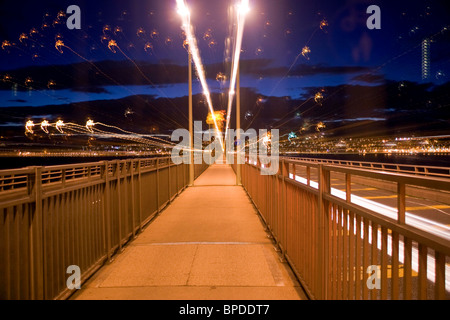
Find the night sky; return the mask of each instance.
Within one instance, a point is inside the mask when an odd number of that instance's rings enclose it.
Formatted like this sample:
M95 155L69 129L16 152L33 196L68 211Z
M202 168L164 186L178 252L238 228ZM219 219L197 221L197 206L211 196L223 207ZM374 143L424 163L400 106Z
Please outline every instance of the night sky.
M175 0L120 1L116 0L102 1L19 1L3 0L0 4L0 42L10 41L0 51L0 99L0 107L31 107L101 100L115 100L135 95L150 95L170 99L187 96L187 54L183 46L183 37L180 18L177 14ZM430 87L442 85L449 81L450 71L450 24L448 1L401 1L269 0L250 0L251 11L248 16L244 35L241 59L241 86L263 97L286 97L290 99L304 99L309 94L322 89L349 85L376 86L390 81L420 83L430 83ZM230 64L225 49L225 40L229 34L228 8L234 1L212 0L188 0L192 15L192 20L211 91L215 93L228 92L228 84L215 81L219 71L230 77ZM57 13L76 3L81 8L82 20L81 30L67 30L65 17L58 18ZM422 41L427 38L431 40L431 71L428 79L422 81ZM366 12L368 5L378 5L381 9L381 30L369 30L365 24L369 16ZM123 52L112 52L108 47L109 40L115 40ZM54 46L59 38L71 49L63 48L61 54ZM203 92L197 80L194 84L194 94ZM147 75L151 83L144 79L131 60ZM305 45L312 51L304 56L300 54ZM323 20L328 24L320 29ZM25 85L27 77L32 81Z

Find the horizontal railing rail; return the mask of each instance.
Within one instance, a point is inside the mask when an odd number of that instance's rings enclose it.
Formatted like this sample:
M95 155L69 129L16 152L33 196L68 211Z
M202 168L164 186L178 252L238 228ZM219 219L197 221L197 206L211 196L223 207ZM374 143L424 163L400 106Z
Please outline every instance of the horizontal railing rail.
M113 255L121 250L126 243L135 236L188 185L189 173L187 165L174 165L169 158L152 158L109 161L45 167L31 167L20 169L0 171L0 300L11 299L15 300L24 299L65 299L73 293L68 287L66 282L70 275L66 273L69 266L79 266L82 283L106 262L111 260ZM208 166L204 164L195 166L195 176L198 177Z
M389 163L367 162L362 161L340 160L329 159L309 158L283 157L284 159L289 160L307 162L311 162L323 164L338 165L350 167L353 167L371 170L378 170L383 171L400 173L413 174L427 176L445 177L450 178L450 167L432 166L401 164Z
M261 163L248 163L242 166L242 184L267 225L282 253L291 266L308 295L311 299L450 299L450 233L425 224L408 215L405 206L405 189L409 186L430 188L440 192L450 192L450 180L439 177L430 177L379 171L283 158L277 175L261 176ZM368 177L397 184L397 207L388 212L375 207L367 208L352 199L352 179ZM344 176L345 192L332 188L331 177L337 174Z

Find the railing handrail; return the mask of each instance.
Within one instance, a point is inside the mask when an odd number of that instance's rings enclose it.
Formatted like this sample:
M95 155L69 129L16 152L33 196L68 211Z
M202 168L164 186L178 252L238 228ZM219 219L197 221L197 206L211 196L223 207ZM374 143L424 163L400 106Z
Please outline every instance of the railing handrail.
M449 177L450 179L450 167L434 166L419 165L403 164L392 163L372 162L349 160L325 159L315 158L308 158L300 157L302 158L292 157L281 157L284 159L295 161L331 164L364 168L369 168L375 170L381 170L397 172L403 172L418 175ZM431 170L446 171L446 173L438 173L430 171ZM410 168L414 170L403 170L400 168ZM396 168L389 168L391 167L398 167Z

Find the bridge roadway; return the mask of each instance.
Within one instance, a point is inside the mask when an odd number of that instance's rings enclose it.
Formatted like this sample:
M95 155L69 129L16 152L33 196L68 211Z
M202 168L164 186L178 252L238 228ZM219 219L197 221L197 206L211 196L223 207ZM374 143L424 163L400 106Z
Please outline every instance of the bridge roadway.
M425 226L431 228L432 232L439 232L439 236L450 239L450 194L437 190L428 190L428 193L424 193L421 197L417 196L406 195L405 201L405 208L408 217L420 222ZM394 212L397 212L397 192L388 190L385 186L381 186L371 179L360 180L359 182L351 183L352 202L356 203L369 209L379 212L380 208L387 208ZM334 173L331 179L331 189L345 193L346 183L344 174ZM306 179L306 173L302 170L297 170L296 175L296 179L301 178ZM318 175L316 171L311 171L311 181L318 182ZM427 195L429 198L431 192L434 199L427 199Z
M79 300L135 299L162 300L300 300L307 298L288 265L281 260L256 211L243 188L236 185L235 174L229 165L215 164L196 180L194 186L187 189L164 211L110 263L97 272L72 298Z

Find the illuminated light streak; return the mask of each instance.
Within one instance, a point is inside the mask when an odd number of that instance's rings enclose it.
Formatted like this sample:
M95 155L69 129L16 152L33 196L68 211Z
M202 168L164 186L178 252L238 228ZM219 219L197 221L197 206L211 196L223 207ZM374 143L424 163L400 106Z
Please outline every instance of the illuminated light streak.
M4 40L2 43L2 50L6 50L6 48L8 48L12 46L13 46L8 40Z
M47 134L49 134L48 128L50 125L48 121L46 120L44 120L41 124L41 130L45 132Z
M56 85L55 81L51 80L49 80L47 86L48 89L50 89L55 86L56 86Z
M86 128L89 132L93 133L94 132L93 129L95 125L94 121L92 120L88 120L86 124Z
M57 121L55 126L56 128L59 132L64 134L64 132L62 128L65 126L64 122L62 120L58 120L60 121Z
M33 129L35 125L33 121L29 120L29 122L28 120L25 126L26 132L27 133L34 134L34 133Z
M152 141L143 138L136 135L130 134L118 134L105 131L99 129L93 128L93 132L87 131L87 128L77 124L73 123L68 123L66 129L72 131L83 134L89 134L90 136L94 136L98 138L113 138L117 139L137 142L149 146L155 146L167 148L172 148L173 146Z
M224 145L223 138L220 132L213 105L210 93L206 79L204 68L201 60L197 43L190 20L190 12L185 1L186 0L176 0L177 6L177 13L181 16L182 20L182 27L186 35L187 40L189 45L189 49L191 53L197 72L200 81L203 89L203 93L205 97L214 122L216 133L219 138L220 143L223 151L224 151Z
M139 136L145 136L132 132L128 131L116 126L108 125L100 122L93 125L96 125L103 126L108 128L115 129L127 134ZM160 138L154 136L144 135L147 137L155 140L159 140L167 144L172 144L172 148L176 144L172 142L169 142Z
M246 17L249 11L249 0L241 0L240 3L236 5L237 14L236 15L237 21L237 25L236 36L234 46L234 54L232 60L232 70L231 75L230 88L228 98L227 119L226 126L226 130L225 137L227 137L231 119L231 112L233 100L234 100L238 69L239 69L239 63L242 46L242 42L244 31Z

